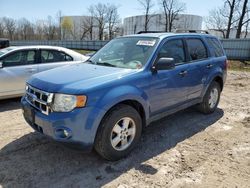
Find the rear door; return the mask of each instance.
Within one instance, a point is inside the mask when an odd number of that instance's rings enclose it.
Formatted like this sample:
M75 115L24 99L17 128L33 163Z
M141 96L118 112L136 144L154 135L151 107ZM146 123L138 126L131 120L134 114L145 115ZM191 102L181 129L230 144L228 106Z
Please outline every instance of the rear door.
M188 71L189 75L189 82L187 100L192 100L200 97L203 88L203 84L204 84L207 78L208 74L207 70L210 68L212 61L208 50L203 40L198 36L196 37L187 37L186 40L188 61L190 66Z
M38 65L36 63L37 51L36 49L32 49L30 50L20 50L7 55L1 58L2 66L2 68L0 68L0 96L16 95L20 95L24 93L25 88L25 84L28 78L33 74L37 73L38 69Z
M73 59L74 58L64 52L56 50L48 49L41 49L39 50L40 54L39 66L38 71L40 72L44 71L58 67L68 65L72 63L74 63Z

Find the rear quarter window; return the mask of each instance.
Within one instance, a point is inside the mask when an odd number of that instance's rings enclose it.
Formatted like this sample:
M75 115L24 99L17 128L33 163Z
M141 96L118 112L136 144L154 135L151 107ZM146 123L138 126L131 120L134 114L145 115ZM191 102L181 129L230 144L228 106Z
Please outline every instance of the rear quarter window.
M224 53L221 45L219 41L217 40L219 39L213 38L207 38L208 46L209 44L210 49L214 55L215 57L219 57L224 56Z

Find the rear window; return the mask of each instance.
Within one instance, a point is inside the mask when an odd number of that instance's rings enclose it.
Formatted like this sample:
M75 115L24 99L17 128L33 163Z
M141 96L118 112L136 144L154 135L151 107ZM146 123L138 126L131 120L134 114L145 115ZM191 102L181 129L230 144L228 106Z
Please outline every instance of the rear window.
M200 39L187 39L188 53L190 57L191 61L193 61L201 59L205 59L209 56L207 54L207 50L203 43Z
M218 40L214 38L207 38L207 41L209 45L211 50L213 53L215 57L219 57L224 56L224 53L222 48Z
M63 52L54 50L41 50L41 63L45 63L60 62L69 61L73 61L73 58L72 57L68 55Z

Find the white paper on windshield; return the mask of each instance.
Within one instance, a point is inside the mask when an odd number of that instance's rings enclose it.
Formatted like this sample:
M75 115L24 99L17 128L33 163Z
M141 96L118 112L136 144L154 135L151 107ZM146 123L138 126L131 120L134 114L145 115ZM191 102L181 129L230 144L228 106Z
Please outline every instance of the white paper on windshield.
M147 46L154 46L156 41L154 40L139 40L136 45Z

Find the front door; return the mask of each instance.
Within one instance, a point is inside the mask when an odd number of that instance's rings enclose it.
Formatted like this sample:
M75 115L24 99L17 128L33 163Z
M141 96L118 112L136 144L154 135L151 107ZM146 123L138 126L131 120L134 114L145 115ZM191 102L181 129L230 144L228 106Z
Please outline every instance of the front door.
M25 89L25 84L27 80L32 74L36 73L38 69L38 65L36 63L36 50L27 50L23 51L20 51L14 52L8 55L1 58L2 68L0 68L0 96L18 95L22 95L24 93Z
M182 39L171 39L166 42L160 49L158 54L158 58L163 57L169 58L173 58L175 63L175 68L170 70L159 70L152 74L151 83L150 82L151 90L149 99L150 101L150 107L152 115L160 113L162 111L166 111L166 110L182 104L187 100L187 94L189 82L188 78L189 74L188 75L189 64L186 63L186 58L185 53L184 44Z

